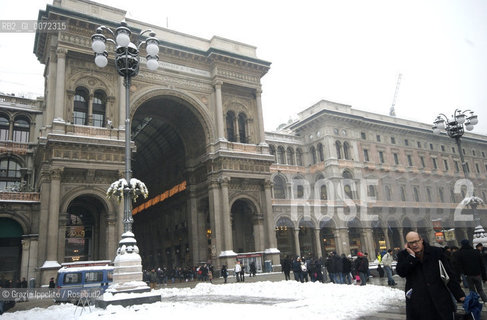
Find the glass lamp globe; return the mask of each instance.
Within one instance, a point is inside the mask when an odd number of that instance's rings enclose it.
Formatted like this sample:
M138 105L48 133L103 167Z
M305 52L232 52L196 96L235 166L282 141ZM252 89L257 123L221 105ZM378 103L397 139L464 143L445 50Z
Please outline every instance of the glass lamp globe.
M459 124L463 124L465 121L465 116L464 114L460 114L456 116L456 120Z
M94 39L92 43L92 48L95 53L99 53L99 54L104 52L106 48L105 42L100 39Z
M159 53L159 49L158 45L153 42L149 43L148 43L146 47L146 52L147 50L148 55L154 56L158 54Z
M438 118L435 122L435 124L439 130L441 130L445 129L445 120L444 120L440 118Z
M466 130L471 131L472 131L474 127L473 124L472 125L470 121L466 121L468 122L465 122L465 126Z
M97 54L95 58L95 63L98 67L103 68L107 65L108 61L106 56L103 54Z
M438 125L437 127L436 125L432 127L433 133L436 134L440 134L440 128L439 130Z
M154 58L149 58L148 56L147 63L147 67L148 69L153 71L157 69L159 65L158 64L158 60Z
M116 41L117 45L124 47L126 47L128 46L130 42L130 38L128 34L124 31L119 31L116 37Z
M477 125L478 123L478 119L477 115L472 114L468 119L472 125Z

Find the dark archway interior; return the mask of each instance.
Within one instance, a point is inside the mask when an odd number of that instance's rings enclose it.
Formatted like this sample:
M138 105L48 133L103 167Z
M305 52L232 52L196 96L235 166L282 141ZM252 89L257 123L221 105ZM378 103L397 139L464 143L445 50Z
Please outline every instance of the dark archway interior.
M132 157L132 163L133 177L143 181L149 190L148 200L140 198L133 206L136 207L186 181L188 186L194 179L195 171L201 166L200 157L205 154L207 145L206 134L202 125L203 121L192 106L180 98L171 96L165 96L152 99L142 104L133 115L131 136L136 146L136 151ZM144 268L183 266L191 262L188 232L187 206L188 190L184 190L168 197L161 201L137 213L134 217L133 229L138 242Z
M231 210L232 218L232 226L233 240L234 250L240 253L245 252L251 252L255 251L255 246L253 224L253 217L255 213L255 208L249 201L245 200L238 200L233 203Z
M64 261L68 262L94 260L100 259L105 256L105 226L106 209L101 201L95 197L87 195L76 197L69 205L67 211L67 218L66 223Z

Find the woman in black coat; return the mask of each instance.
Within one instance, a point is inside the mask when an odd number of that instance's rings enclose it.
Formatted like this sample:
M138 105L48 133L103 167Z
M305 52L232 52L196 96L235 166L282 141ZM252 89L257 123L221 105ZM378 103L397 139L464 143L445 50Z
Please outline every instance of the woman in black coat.
M454 281L456 276L441 248L432 247L422 240L420 236L415 232L410 232L406 237L407 244L405 249L399 252L396 270L399 275L406 278L406 284L405 288L406 296L406 313L407 319L416 320L448 320L453 319L455 307L448 289L458 301L463 301L465 295L457 281ZM450 277L447 288L440 277L439 264L440 259Z

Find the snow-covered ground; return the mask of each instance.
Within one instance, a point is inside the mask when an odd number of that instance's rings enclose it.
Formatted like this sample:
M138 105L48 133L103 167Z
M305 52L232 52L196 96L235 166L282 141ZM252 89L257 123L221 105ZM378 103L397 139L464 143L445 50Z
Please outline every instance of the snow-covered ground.
M201 283L192 288L172 288L156 290L162 295L162 302L128 307L112 306L102 309L92 307L83 309L71 304L54 305L46 309L36 308L30 310L3 314L2 320L22 319L51 320L90 319L97 320L108 319L125 320L170 318L175 319L245 319L250 317L258 319L335 319L353 319L385 309L392 305L404 305L404 294L403 290L382 286L369 285L363 286L314 283L299 283L295 281L282 281L276 282L262 281L251 283L233 283L214 285L207 283Z

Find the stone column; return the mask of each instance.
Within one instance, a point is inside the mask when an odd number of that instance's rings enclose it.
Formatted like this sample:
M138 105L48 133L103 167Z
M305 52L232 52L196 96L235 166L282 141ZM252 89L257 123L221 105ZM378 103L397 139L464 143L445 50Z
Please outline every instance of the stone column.
M233 237L231 223L231 210L229 204L228 188L229 186L230 178L224 177L221 181L221 188L222 218L222 222L224 242L223 250L233 255L235 254L233 250Z
M296 252L294 253L298 256L301 256L300 248L299 235L300 228L299 227L294 229L294 239Z
M58 229L58 242L57 257L57 261L61 261L60 262L64 261L65 253L65 246L66 232L67 218L67 213L65 212L59 216L58 223L59 228Z
M55 48L51 47L49 54L49 64L46 70L47 73L46 76L48 80L47 85L46 107L45 118L43 124L46 126L51 124L54 117L55 96L56 90L56 77L57 67L56 56L56 52Z
M315 249L316 247L315 257L318 258L323 256L323 252L321 244L322 242L320 238L320 230L319 228L315 228L314 231Z
M56 50L57 56L57 61L56 82L55 103L54 114L54 118L59 121L64 122L63 117L65 105L64 101L65 93L65 75L66 59L67 49L59 48Z
M49 214L49 210L50 188L51 178L47 170L42 170L40 174L40 201L39 224L39 241L38 260L36 264L38 266L43 264L46 259L47 241L47 237Z
M389 229L387 227L383 227L385 228L382 228L382 232L383 231L386 244L387 249L388 249L392 248L391 243L389 236Z
M259 136L258 135L258 140L260 145L266 144L265 139L264 125L263 116L262 104L261 97L262 91L259 87L259 89L256 89L256 97L257 117L257 121Z
M403 233L403 227L399 227L397 228L398 230L399 236L401 244L401 249L403 249L405 245L405 235Z
M222 99L222 93L221 89L223 84L223 82L219 80L218 80L214 82L214 83L216 98L216 110L215 114L217 129L217 140L226 140L224 134L223 112Z
M256 216L252 219L253 223L254 240L255 246L255 251L264 251L265 247L264 242L265 244L264 238L263 240L265 233L264 228L264 224L263 220L264 220L263 214L256 214Z
M62 169L55 169L51 171L50 199L49 204L49 217L47 239L47 261L57 261L58 241L59 222L60 188L60 184Z
M369 255L369 259L371 260L374 260L376 255L375 245L374 244L373 237L373 233L371 228L364 228L365 248L367 253L368 251Z
M277 241L275 231L275 227L273 214L272 203L272 196L271 191L272 187L272 183L269 179L264 182L264 197L265 201L264 224L264 228L266 232L267 237L265 245L267 249L277 250Z
M349 235L348 228L345 227L343 228L338 229L338 236L339 234L338 240L340 244L341 248L342 251L337 253L342 254L349 255L350 253L350 248Z
M195 188L192 184L188 186L189 196L187 201L187 205L189 209L188 230L188 234L190 249L191 259L194 266L201 260L198 254L198 237L199 233L198 231L200 227L198 222L197 207L196 199L195 194Z
M221 223L221 217L222 215L221 202L218 181L212 180L209 183L209 207L210 213L211 237L211 258L214 259L222 252L223 243L223 235Z
M93 124L93 110L94 94L92 93L90 93L89 96L88 110L87 119L87 124L90 126L94 125Z
M115 258L116 254L118 238L116 236L116 224L117 220L115 216L108 216L106 220L107 228L107 238L108 240L106 244L106 249L107 251L106 258L112 260Z

